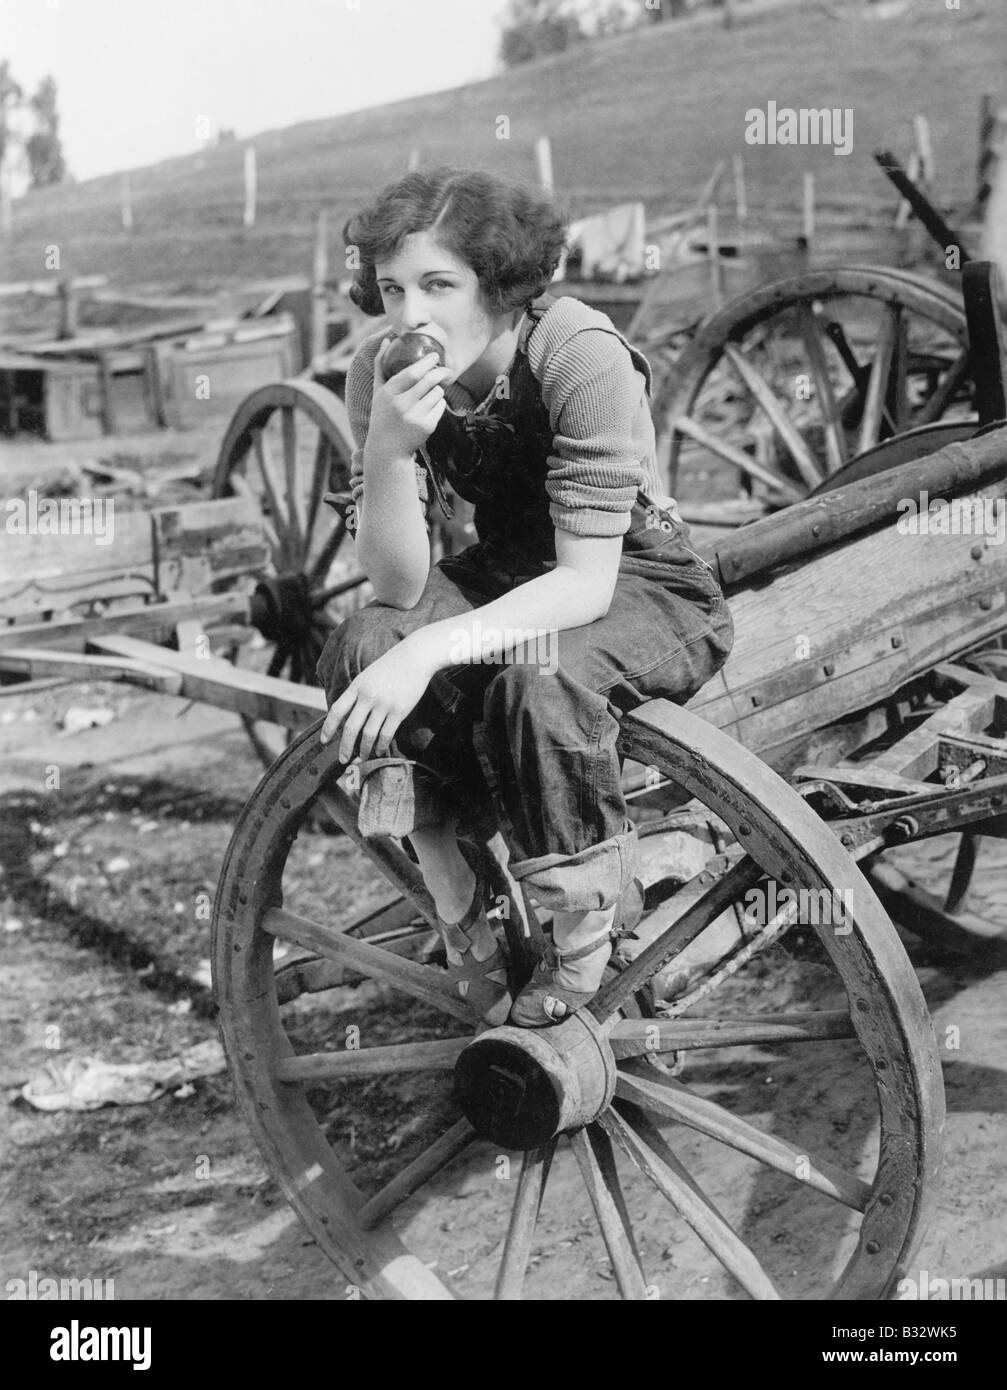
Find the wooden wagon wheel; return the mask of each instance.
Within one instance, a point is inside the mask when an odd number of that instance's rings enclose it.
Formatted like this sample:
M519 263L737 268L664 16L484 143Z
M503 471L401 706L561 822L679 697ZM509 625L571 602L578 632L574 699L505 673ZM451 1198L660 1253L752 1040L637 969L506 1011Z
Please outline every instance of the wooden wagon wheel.
M314 669L329 632L346 613L359 605L359 587L367 581L357 568L344 520L321 500L326 492L348 489L352 439L345 405L332 392L310 381L292 380L261 387L242 402L230 423L221 446L213 482L213 496L251 495L260 509L272 561L257 590L258 624L267 642L254 658L267 673L304 684L315 684ZM284 727L247 718L243 719L257 753L267 767L290 739Z
M362 841L342 767L309 729L282 754L244 809L228 848L215 901L212 962L223 1036L240 1105L270 1169L312 1234L347 1280L347 1298L555 1297L555 1285L531 1266L539 1208L555 1242L585 1237L576 1202L592 1215L619 1293L626 1298L660 1297L659 1252L673 1228L730 1274L721 1296L867 1298L881 1296L907 1266L931 1198L939 1160L943 1094L935 1041L920 990L894 930L850 858L811 809L758 758L688 712L658 700L623 718L622 751L675 780L724 824L728 851L639 924L649 943L584 1012L543 1032L505 1028L473 1035L473 1019L446 990L444 972L421 962L433 909L412 861L394 839ZM652 984L669 962L732 904L767 885L843 894L848 931L821 927L817 996L827 1007L743 1018L729 991L707 997L704 1017L654 1018ZM779 1098L790 1066L803 1114L785 1119L779 1135L737 1113L698 1084L680 1083L663 1063L684 1052L691 1058L751 1058L751 1044L770 1049ZM355 869L328 867L322 887L308 882L313 843L304 826L317 801L344 827L343 851L355 840L398 891L397 899L350 921ZM792 1203L815 1205L801 1253L739 1235L716 1202L729 1203L744 1183L724 1170L757 1159L756 1181L773 1182L774 1221L785 1224ZM806 1103L832 1086L858 1086L856 1108L872 1125L835 1163L817 1154L804 1133L823 1106ZM339 1016L321 1010L308 993L363 980L371 993ZM692 1143L715 1143L712 1200L679 1160ZM430 1241L459 1226L458 1262L430 1264ZM460 1185L483 1200L471 1227L454 1197ZM290 965L273 966L277 942L292 943L307 954ZM815 1091L815 1068L831 1055L837 1079ZM509 1173L508 1150L522 1153L516 1180L493 1181ZM831 1270L822 1249L831 1236L837 1242ZM574 1279L563 1287L570 1297L588 1297ZM628 1017L634 1000L649 1017ZM782 932L786 910L769 925Z
M960 301L951 291L900 271L853 267L809 272L765 286L731 303L706 321L680 357L654 404L661 459L668 466L670 490L687 497L692 473L717 475L724 498L750 492L769 511L801 499L884 439L968 411L971 374L965 313ZM709 475L700 484L709 497Z

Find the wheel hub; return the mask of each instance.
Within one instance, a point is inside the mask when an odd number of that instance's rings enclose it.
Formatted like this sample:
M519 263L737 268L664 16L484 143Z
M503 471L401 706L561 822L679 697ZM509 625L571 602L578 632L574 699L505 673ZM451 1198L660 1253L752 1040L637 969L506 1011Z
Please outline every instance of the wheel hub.
M455 1090L460 1106L479 1136L510 1149L526 1150L540 1147L558 1134L587 1125L608 1105L615 1090L616 1062L606 1037L590 1014L580 1012L556 1027L534 1030L505 1026L489 1030L477 1037L459 1056L455 1069Z
M309 631L313 614L307 577L301 573L291 573L262 579L257 583L251 599L250 617L253 624L267 640L276 642L282 639L287 640Z

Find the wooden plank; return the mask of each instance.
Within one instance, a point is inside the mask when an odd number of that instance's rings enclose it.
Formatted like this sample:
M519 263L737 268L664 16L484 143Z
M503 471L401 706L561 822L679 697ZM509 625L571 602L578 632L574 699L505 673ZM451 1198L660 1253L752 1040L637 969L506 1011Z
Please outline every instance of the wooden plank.
M90 619L64 618L47 622L23 623L0 629L0 654L10 648L27 645L83 654L89 643L98 636L118 634L145 637L150 643L170 642L179 621L192 618L200 620L207 626L238 620L245 623L249 621L249 596L235 592L222 595L182 596L164 603L142 604L131 610Z
M170 695L180 695L183 683L181 676L144 662L128 659L111 660L76 654L57 653L43 648L16 647L0 651L0 671L12 674L24 674L31 678L60 677L78 680L122 680Z
M33 490L26 499L11 499L7 504L6 531L0 553L0 619L19 620L43 612L63 612L88 600L120 598L128 594L146 600L175 591L208 592L218 581L264 570L269 557L259 514L250 499L234 498L142 512L119 510L112 498L98 500L93 507L87 499L39 497ZM13 501L22 501L23 510L14 510Z
M183 675L182 695L188 699L209 703L248 717L282 725L292 729L305 729L327 711L328 705L324 691L315 687L299 686L287 681L244 669L239 670L223 659L213 657L199 658L160 648L128 636L95 636L90 643L97 650L153 663Z
M771 584L736 591L729 600L735 627L735 645L725 666L687 705L719 727L730 729L740 741L773 763L795 741L879 702L915 676L1002 629L1007 618L1007 557L1000 546L978 546L974 535L908 534L889 522L773 577ZM885 760L880 769L919 781L920 772Z
M934 784L919 780L914 780L882 767L872 760L833 766L825 764L809 764L795 768L792 775L795 779L833 782L840 786L848 786L907 795L928 795L934 793Z
M923 460L915 460L825 494L801 502L787 510L748 525L711 547L700 547L705 557L718 568L725 584L731 587L790 560L802 559L845 538L888 523L898 515L899 503L925 491L932 497L949 498L976 491L984 483L1007 478L1007 429L999 429L974 439L949 444Z
M270 560L269 546L263 533L262 519L252 498L234 497L158 509L150 514L158 593L166 595L180 590L194 593L207 592L221 580L264 571Z

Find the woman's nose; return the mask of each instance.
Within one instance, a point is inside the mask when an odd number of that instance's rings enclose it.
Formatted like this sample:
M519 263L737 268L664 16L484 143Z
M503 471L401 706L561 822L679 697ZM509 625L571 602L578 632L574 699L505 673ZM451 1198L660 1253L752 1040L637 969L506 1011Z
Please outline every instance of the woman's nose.
M429 323L429 318L426 297L420 289L412 291L407 290L404 296L403 309L403 325L409 331L418 331L426 327Z

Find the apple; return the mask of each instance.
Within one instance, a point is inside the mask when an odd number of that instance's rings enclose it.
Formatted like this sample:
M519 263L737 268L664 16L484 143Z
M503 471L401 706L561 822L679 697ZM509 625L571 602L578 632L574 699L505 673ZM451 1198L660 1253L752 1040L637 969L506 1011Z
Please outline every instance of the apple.
M386 380L417 362L430 353L436 353L441 367L445 364L444 350L439 342L428 334L408 332L393 340L382 365Z

